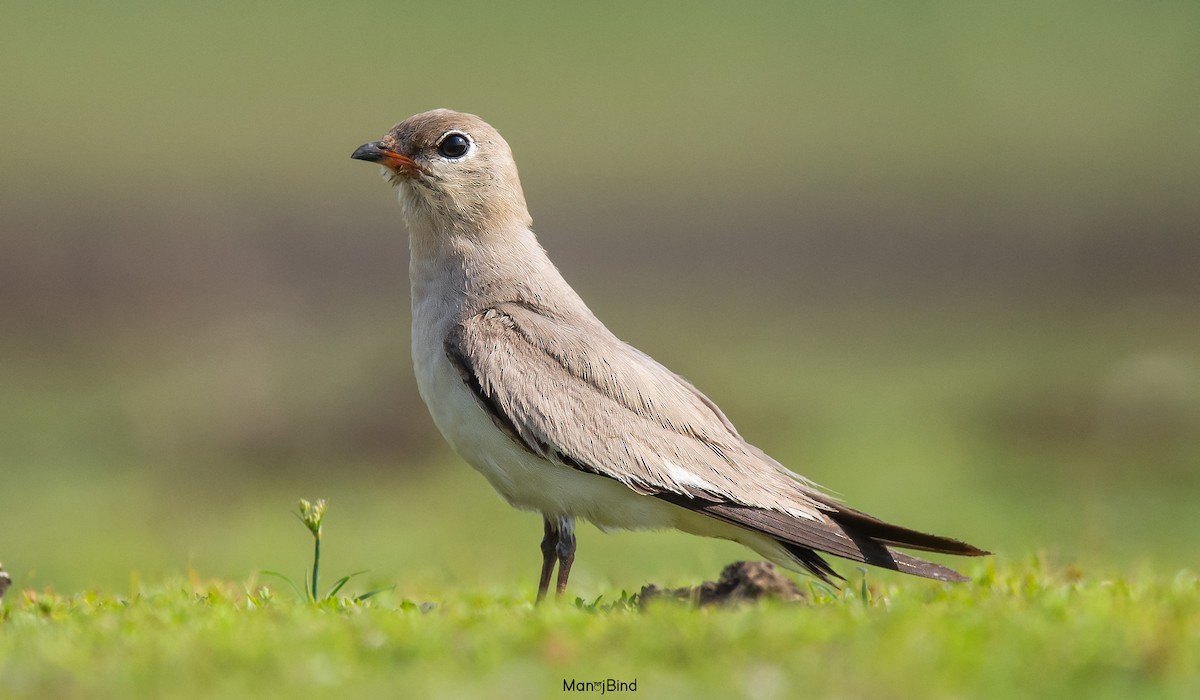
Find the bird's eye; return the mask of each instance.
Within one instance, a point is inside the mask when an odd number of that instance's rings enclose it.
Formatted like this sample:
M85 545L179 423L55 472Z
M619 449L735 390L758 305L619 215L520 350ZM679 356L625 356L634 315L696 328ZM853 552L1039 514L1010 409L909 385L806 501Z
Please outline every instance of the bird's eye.
M471 143L467 136L458 132L451 132L442 137L438 144L438 154L444 158L455 159L463 157L467 153L470 148Z

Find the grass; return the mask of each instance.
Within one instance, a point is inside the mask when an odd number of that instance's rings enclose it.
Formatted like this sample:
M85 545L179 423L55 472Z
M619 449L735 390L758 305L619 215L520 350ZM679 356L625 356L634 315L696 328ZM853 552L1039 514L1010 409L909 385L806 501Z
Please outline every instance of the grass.
M368 516L345 509L346 523L331 532L333 548L309 550L314 559L303 590L266 572L242 581L206 579L196 572L146 583L134 576L126 593L92 591L71 594L17 587L0 604L0 698L109 698L290 697L311 692L374 697L559 697L565 681L634 683L642 697L811 698L1026 698L1030 697L1189 698L1200 692L1200 575L1145 566L1110 576L1039 556L1015 559L1003 555L968 565L973 582L959 585L933 583L887 572L841 567L849 581L839 592L805 579L806 601L791 604L773 601L702 610L672 599L640 606L637 594L596 582L595 559L617 561L622 537L650 540L668 535L628 535L587 541L588 553L572 590L588 595L534 607L532 577L513 575L514 562L535 564L534 537L505 543L502 525L486 561L454 562L470 570L489 567L496 576L489 586L457 585L421 569L398 586L356 595L345 576L320 596L316 557L335 558L354 543L353 522ZM301 503L300 519L317 544L324 529L325 502ZM452 526L439 537L459 540L456 555L471 556ZM659 542L660 552L678 564L681 554ZM413 530L405 539L421 541L423 532ZM409 564L424 558L408 549Z
M407 600L387 592L363 603L339 596L314 605L255 582L176 580L118 595L91 592L66 595L30 592L4 604L0 618L0 695L7 697L103 698L288 697L334 692L341 697L562 697L564 680L638 682L635 696L759 698L810 697L917 698L995 697L1182 698L1200 694L1200 581L1193 572L1105 579L1035 559L978 566L975 582L958 586L897 579L870 583L865 599L857 581L833 598L814 588L804 604L770 603L698 611L682 603L660 602L639 611L635 600L531 606L531 593L448 591L427 601Z
M321 498L314 503L304 499L300 499L297 517L314 538L313 561L311 569L305 571L303 591L288 575L275 571L263 570L263 574L273 576L287 583L300 597L317 604L337 599L339 593L351 579L367 573L366 569L340 577L323 595L320 591L320 570L322 529L322 523L327 507L327 502ZM361 602L375 596L386 589L376 589L351 598L349 602L356 603Z

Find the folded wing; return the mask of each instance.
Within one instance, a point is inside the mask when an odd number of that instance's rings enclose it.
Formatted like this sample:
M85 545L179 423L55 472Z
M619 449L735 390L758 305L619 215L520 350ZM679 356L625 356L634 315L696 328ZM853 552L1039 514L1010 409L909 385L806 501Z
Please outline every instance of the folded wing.
M803 568L826 580L836 574L814 550L921 576L943 580L964 580L948 568L893 551L891 546L973 556L987 553L964 543L891 525L842 505L744 441L720 410L694 387L652 359L616 338L595 319L565 319L530 304L510 302L486 308L458 323L446 341L446 354L498 427L531 452L548 460L620 481L632 490L777 539Z

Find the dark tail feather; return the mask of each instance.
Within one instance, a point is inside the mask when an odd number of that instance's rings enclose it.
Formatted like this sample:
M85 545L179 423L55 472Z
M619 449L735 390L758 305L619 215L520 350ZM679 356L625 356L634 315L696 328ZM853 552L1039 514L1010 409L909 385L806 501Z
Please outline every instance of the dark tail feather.
M864 557L863 562L871 565L925 578L950 582L965 582L971 579L950 568L916 557L908 555L883 547L885 554L874 554ZM791 542L780 541L781 545L800 562L804 569L821 580L832 585L837 585L830 579L846 580L831 568L827 562L814 550Z
M865 563L921 577L950 582L965 582L971 579L948 567L896 551L895 547L962 556L983 556L991 553L959 540L921 532L888 523L856 510L837 505L838 511L827 514L854 543L862 555Z
M990 553L958 540L924 533L890 524L861 512L830 502L830 510L822 513L823 518L804 518L777 511L730 503L707 501L675 494L659 493L657 497L706 515L772 537L782 545L801 567L827 583L832 583L831 578L842 579L817 552L824 552L848 559L917 576L944 581L962 582L970 579L949 568L920 558L895 551L896 547L963 556L982 556Z
M781 541L779 543L795 558L806 571L826 583L836 586L832 579L845 580L842 576L835 571L815 550Z
M959 540L925 533L888 523L867 514L834 502L829 504L837 510L827 514L836 522L852 537L857 533L876 541L901 548L964 556L983 556L991 553Z

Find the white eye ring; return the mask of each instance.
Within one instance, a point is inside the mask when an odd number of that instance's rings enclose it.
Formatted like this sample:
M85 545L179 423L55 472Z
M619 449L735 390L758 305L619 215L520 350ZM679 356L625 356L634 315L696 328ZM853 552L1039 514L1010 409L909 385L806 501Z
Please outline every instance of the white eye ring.
M467 133L457 130L451 130L444 133L438 140L436 145L438 156L448 160L457 161L469 156L474 151L474 142Z

